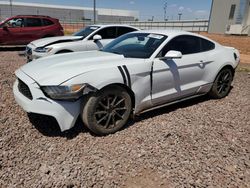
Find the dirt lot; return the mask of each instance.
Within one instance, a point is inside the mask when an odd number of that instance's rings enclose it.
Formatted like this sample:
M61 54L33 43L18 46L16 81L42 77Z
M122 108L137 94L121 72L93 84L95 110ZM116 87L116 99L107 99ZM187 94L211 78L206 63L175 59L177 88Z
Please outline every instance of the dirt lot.
M56 128L56 123L51 119L33 115L29 116L15 103L12 92L12 87L15 77L13 71L25 63L25 58L18 56L18 52L2 52L0 54L0 89L1 93L0 98L0 187L125 187L139 188L166 187L249 187L250 183L250 84L249 64L240 68L236 75L232 90L229 96L221 100L214 100L204 97L154 111L143 115L133 121L123 130L115 134L104 137L97 137L89 133L79 120L75 128L66 133L60 133Z

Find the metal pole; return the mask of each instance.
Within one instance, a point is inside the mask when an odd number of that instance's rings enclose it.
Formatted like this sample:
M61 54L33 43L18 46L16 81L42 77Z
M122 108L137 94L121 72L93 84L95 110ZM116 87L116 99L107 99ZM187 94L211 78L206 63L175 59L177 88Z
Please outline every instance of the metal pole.
M94 1L94 24L96 24L96 0L92 0Z
M167 5L167 2L165 2L164 7L164 21L168 21L166 19Z
M10 0L10 4L11 16L11 18L13 14L12 9L12 0Z
M179 20L181 20L182 13L177 14L179 15Z

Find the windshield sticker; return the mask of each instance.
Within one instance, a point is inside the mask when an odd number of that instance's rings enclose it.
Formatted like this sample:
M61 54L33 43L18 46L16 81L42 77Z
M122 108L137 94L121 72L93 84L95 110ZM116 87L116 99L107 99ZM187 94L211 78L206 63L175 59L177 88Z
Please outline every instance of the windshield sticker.
M91 26L93 27L90 27L91 30L95 30L99 28L97 27Z
M165 36L154 34L149 34L148 37L150 38L159 39L159 40L163 38Z

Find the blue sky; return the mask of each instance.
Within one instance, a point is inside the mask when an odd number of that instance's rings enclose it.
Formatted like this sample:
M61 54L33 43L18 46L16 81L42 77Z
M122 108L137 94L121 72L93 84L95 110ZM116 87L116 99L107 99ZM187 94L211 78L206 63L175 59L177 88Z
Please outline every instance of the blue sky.
M164 5L167 1L166 17L167 16L169 20L178 18L178 13L182 13L182 19L208 19L210 11L211 5L211 0L96 0L97 7L102 8L124 9L133 10L139 10L140 14L139 20L146 20L151 19L153 15L155 20L159 20L159 21L164 19ZM57 4L75 6L80 6L93 7L93 0L76 0L72 1L64 0L18 0L21 2L46 3L44 4Z

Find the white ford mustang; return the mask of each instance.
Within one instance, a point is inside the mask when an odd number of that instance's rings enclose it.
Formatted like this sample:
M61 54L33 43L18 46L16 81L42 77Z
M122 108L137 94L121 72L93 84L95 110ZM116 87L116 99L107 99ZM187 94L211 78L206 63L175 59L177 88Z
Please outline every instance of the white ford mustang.
M116 132L124 126L128 120L131 114L137 115L146 111L156 108L202 95L207 94L215 98L223 98L229 93L235 70L240 60L238 50L231 47L225 47L200 35L190 33L181 31L137 31L122 36L116 39L99 51L78 52L67 54L62 54L40 59L23 66L15 72L17 79L14 85L14 95L18 104L22 106L25 111L52 116L56 119L62 132L74 126L76 120L80 115L84 123L90 130L99 135L104 135Z
M77 32L72 36L68 36L50 37L36 40L27 45L26 50L26 54L28 62L29 61L43 57L55 54L82 51L97 50L101 48L110 42L114 39L122 35L133 31L137 31L138 29L134 27L126 25L91 25Z

